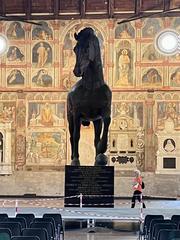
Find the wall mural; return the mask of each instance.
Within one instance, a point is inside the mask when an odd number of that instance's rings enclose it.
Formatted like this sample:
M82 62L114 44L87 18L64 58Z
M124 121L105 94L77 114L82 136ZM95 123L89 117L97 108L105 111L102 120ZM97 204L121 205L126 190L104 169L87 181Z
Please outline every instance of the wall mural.
M6 35L7 34L8 39L16 40L20 40L25 39L25 32L23 28L21 23L17 22L14 22L10 23L10 24L7 30L7 31Z
M62 131L54 132L45 132L47 131L41 132L33 132L28 134L26 141L27 141L26 146L27 146L26 153L26 163L29 165L64 165L66 161L66 140L65 131L60 130Z
M42 103L38 103L31 102L28 106L28 126L31 127L57 127L61 126L61 127L65 125L65 104L64 102L60 103L48 103L50 102Z
M116 48L116 56L115 63L116 61L115 76L116 76L115 78L114 87L124 86L128 86L133 84L133 53L131 43L128 41L120 41Z
M180 87L180 68L176 68L178 69L173 69L173 71L171 70L172 73L170 73L170 85L173 87Z
M52 87L53 83L53 79L51 75L49 75L53 73L49 70L43 69L41 69L36 72L35 73L35 74L32 79L32 86L39 87ZM51 72L50 74L48 73Z
M148 86L146 85L155 86L161 86L162 84L162 78L158 70L154 68L151 68L147 70L146 69L142 77L142 84Z
M165 126L165 122L168 120L172 121L174 124L174 128L179 130L180 128L180 102L158 102L157 105L157 128L163 130Z
M47 22L41 21L37 23L41 24L41 26L34 26L32 32L32 40L53 40L53 31Z
M24 62L25 58L25 56L23 52L23 50L22 50L17 46L10 46L7 53L7 59L10 63L14 62L12 63L20 63Z
M165 86L169 94L173 91L180 91L180 70L179 66L180 54L166 58L159 53L154 46L154 38L159 31L169 24L169 28L173 27L176 31L180 32L180 19L173 18L152 18L118 25L115 20L106 20L103 24L101 20L38 21L43 26L28 25L16 21L12 22L2 22L2 29L10 41L9 47L6 56L2 58L0 73L0 90L4 91L13 89L15 96L11 96L10 92L0 94L0 121L5 122L11 122L13 126L13 143L18 136L18 143L13 148L12 154L15 158L17 170L22 170L31 165L50 166L63 166L68 162L69 142L66 138L67 131L66 116L66 94L78 79L74 76L73 71L75 60L73 49L75 44L74 33L87 26L93 27L99 40L105 77L112 89L113 95L112 118L110 134L113 143L113 135L120 139L122 134L126 134L127 144L131 150L136 148L136 165L143 167L146 158L144 142L147 136L147 128L153 131L153 127L159 131L163 130L167 119L173 119L175 130L180 130L180 120L179 111L180 107L179 94L171 98L163 95ZM157 88L162 91L155 100L155 93L149 94L148 91ZM90 131L91 137L93 140L93 131ZM89 152L89 160L93 153ZM19 144L23 138L23 145ZM37 93L36 98L32 97ZM151 122L151 127L147 126Z
M154 38L157 33L158 32L160 31L162 27L160 26L162 25L159 19L149 18L150 19L143 20L144 26L142 30L142 37L145 38Z

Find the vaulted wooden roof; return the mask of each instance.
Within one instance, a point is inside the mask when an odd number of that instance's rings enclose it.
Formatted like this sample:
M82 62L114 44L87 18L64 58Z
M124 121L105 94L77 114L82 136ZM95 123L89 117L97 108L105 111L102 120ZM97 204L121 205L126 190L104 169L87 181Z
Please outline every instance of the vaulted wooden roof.
M141 12L147 13L157 11L161 11L180 6L180 0L0 0L0 15L3 16L15 15L19 15L26 19L62 19L85 18L122 18L130 16L137 14ZM167 14L172 15L179 16L180 8Z

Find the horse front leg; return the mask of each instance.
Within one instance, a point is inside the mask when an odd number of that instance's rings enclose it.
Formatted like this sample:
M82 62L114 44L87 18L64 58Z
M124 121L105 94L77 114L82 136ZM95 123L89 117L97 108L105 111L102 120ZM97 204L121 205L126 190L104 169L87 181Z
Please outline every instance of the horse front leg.
M100 140L100 137L102 129L102 119L98 119L98 120L93 121L94 129L94 135L95 133L94 140L94 144L96 151L96 156L98 155L98 151L97 147Z
M102 154L106 152L107 148L108 133L109 127L111 121L111 117L110 116L108 117L104 117L103 120L104 125L102 137L97 146L97 150L98 154L102 153Z
M79 148L78 150L80 135L80 127L81 125L80 118L76 116L74 116L73 122L74 126L73 133L73 156L72 160L71 165L75 166L79 166L80 165L79 156Z

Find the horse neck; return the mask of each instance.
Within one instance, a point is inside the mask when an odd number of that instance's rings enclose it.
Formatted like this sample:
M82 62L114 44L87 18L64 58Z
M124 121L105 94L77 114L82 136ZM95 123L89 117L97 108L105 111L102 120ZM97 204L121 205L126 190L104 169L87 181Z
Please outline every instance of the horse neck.
M104 86L104 79L102 66L101 59L99 58L95 58L95 60L90 63L85 73L84 73L82 78L84 87L92 90L101 87L103 84Z

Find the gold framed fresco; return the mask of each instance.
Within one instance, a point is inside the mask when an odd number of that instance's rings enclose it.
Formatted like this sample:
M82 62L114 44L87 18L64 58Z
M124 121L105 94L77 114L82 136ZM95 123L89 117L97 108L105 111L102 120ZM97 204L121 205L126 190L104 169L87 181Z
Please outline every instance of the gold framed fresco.
M120 102L113 102L112 105L112 115L111 128L109 129L113 130L126 131L136 129L139 127L143 127L144 125L144 103L142 102L132 102L122 101Z
M180 87L180 67L175 67L177 68L173 67L169 67L169 81L170 81L169 85L172 87Z
M55 86L54 77L54 69L48 68L43 68L35 70L33 69L31 73L32 75L31 82L31 86L36 88L49 87L53 87Z
M143 25L142 28L141 32L142 36L142 38L147 38L154 39L154 38L158 32L162 30L163 28L162 24L162 20L155 18L147 18L149 19L142 20Z
M37 102L28 102L28 107L27 126L29 128L44 128L44 127L48 128L61 127L65 127L66 117L65 118L65 113L66 103L64 102L39 102L35 101Z
M45 68L52 67L53 57L53 47L49 42L45 41L41 41L34 43L32 46L32 67L39 68Z
M151 67L147 68L141 68L141 74L142 86L145 87L162 87L163 83L163 68L161 67L157 68Z
M6 55L6 64L8 65L12 65L16 64L19 65L26 64L26 56L25 51L26 53L26 49L25 45L23 46L24 45L11 44L9 47L9 48Z
M66 131L62 129L58 129L58 130L52 132L43 130L35 132L36 131L29 131L26 136L26 165L45 166L59 166L57 165L63 166L66 164L67 154L66 142L67 140L66 135Z
M14 101L0 101L0 121L3 122L12 122L13 126L15 125L16 121L16 102Z
M16 40L20 41L21 40L25 40L25 35L26 37L24 27L22 23L15 21L16 22L11 22L11 23L7 25L6 36L7 36L9 40L14 40L12 41Z
M13 67L15 68L6 68L6 86L9 88L10 87L14 88L25 87L26 71L26 69L22 68L17 68Z
M153 43L143 43L142 41L141 46L141 61L144 62L162 62L164 58L163 55L160 54L156 49L154 45L154 41Z
M52 41L54 39L53 32L51 25L50 26L49 22L41 21L37 22L42 25L40 26L35 26L35 24L32 28L31 36L32 40Z
M165 126L166 121L170 121L173 122L174 127L176 130L180 130L180 113L179 115L180 109L180 102L178 101L157 101L156 104L156 122L155 126L157 130L162 130L166 127Z
M114 61L115 65L114 64L113 79L113 87L116 88L127 87L131 87L133 86L134 78L134 60L135 58L133 48L134 46L132 42L125 40L120 40L122 41L117 40L115 43Z

